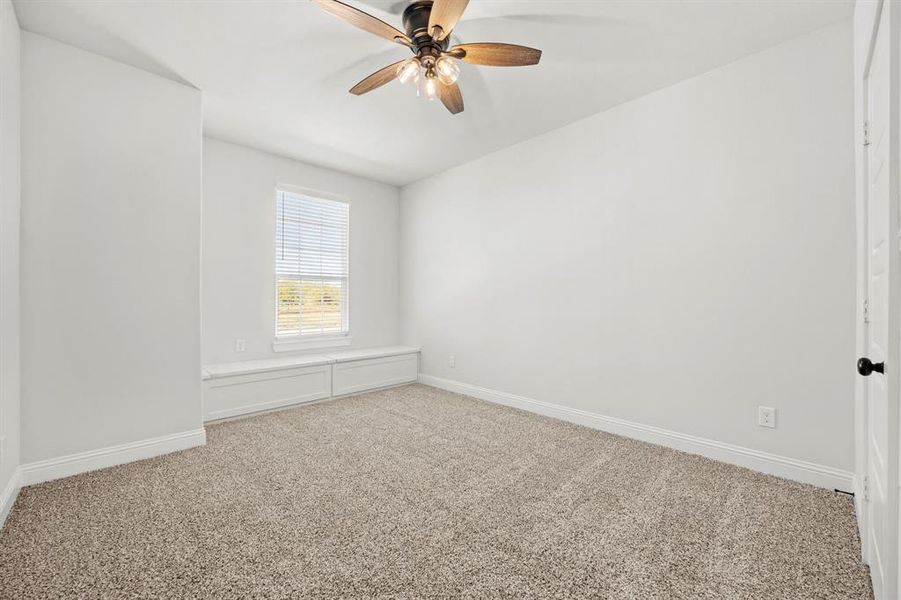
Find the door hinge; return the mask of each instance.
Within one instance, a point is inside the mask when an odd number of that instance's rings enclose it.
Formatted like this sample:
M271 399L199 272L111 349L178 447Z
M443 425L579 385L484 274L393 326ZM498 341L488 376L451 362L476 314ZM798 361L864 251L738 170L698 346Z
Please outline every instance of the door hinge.
M868 299L865 299L863 305L863 323L870 323L870 304Z
M862 494L864 501L869 501L870 499L869 484L869 480L868 475L864 475L861 480Z
M863 145L866 146L870 145L869 124L868 122L864 122L863 127Z

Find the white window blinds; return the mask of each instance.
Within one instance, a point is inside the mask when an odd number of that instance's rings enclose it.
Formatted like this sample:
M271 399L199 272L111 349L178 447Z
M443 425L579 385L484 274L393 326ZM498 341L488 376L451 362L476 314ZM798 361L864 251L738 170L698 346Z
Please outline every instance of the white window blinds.
M344 334L348 333L348 259L349 205L345 202L326 200L278 189L277 195L276 260L277 290L277 314L276 337Z

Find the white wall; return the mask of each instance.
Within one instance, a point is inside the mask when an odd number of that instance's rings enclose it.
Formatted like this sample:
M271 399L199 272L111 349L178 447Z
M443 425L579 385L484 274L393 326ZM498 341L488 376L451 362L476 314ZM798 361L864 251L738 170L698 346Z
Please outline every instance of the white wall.
M850 24L841 24L779 46L402 189L401 218L402 342L422 345L423 373L851 471L855 342L855 228L852 113L852 53ZM777 429L757 427L758 404L778 409ZM456 369L448 368L448 356L456 355Z
M201 426L200 363L201 99L200 91L37 35L22 33L22 461L28 462L196 429Z
M397 344L399 338L398 295L398 188L205 137L203 155L204 204L203 211L203 357L204 364L271 357L275 325L275 189L278 182L344 196L350 200L350 334L355 348ZM235 339L246 339L246 352L236 353Z
M1 0L0 5L0 440L0 496L14 475L19 461L20 344L19 251L20 193L20 31L15 13L9 0Z

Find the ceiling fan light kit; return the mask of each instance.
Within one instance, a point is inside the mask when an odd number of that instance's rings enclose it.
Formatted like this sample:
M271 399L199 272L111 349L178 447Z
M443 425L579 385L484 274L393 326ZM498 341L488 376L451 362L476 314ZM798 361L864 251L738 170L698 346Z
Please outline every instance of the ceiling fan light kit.
M443 55L436 60L435 68L438 78L444 85L450 85L456 82L460 74L460 67L457 60L449 55Z
M533 48L503 43L483 43L465 44L449 47L449 38L470 0L415 0L406 7L402 16L405 33L370 15L338 0L312 0L327 12L359 28L409 48L415 56L380 69L351 88L351 94L361 95L397 79L402 83L415 85L418 96L433 100L438 97L452 114L458 114L464 110L462 94L457 83L460 73L459 61L485 66L522 66L538 64L542 51Z

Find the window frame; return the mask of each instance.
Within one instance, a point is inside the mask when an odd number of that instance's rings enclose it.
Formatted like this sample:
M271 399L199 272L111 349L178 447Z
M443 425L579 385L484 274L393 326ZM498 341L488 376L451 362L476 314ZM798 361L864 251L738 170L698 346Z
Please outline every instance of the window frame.
M306 197L315 200L337 202L347 204L347 244L346 248L347 266L344 295L345 302L341 309L342 321L347 327L342 331L310 334L278 335L279 306L278 301L278 274L275 262L278 250L275 246L275 236L278 226L278 213L274 214L273 243L273 251L270 255L272 272L273 322L274 337L272 347L274 352L345 346L352 344L350 311L351 281L350 267L351 259L351 220L352 204L349 198L341 195L284 183L277 183L273 193L273 204L277 212L279 192Z

